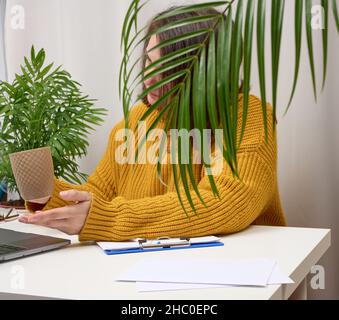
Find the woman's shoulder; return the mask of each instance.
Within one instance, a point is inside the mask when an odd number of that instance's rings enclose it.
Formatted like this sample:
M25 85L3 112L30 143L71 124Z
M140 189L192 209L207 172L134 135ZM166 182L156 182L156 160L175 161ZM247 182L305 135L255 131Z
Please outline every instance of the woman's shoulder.
M143 114L146 112L147 108L147 106L142 102L140 102L136 104L129 110L128 120L129 118L129 128L133 128L137 125L138 121L142 118ZM122 118L112 129L112 131L114 131L125 128L125 118Z
M129 118L131 122L131 127L135 127L134 126L142 117L145 113L147 111L148 107L145 103L141 101L133 106L129 112Z

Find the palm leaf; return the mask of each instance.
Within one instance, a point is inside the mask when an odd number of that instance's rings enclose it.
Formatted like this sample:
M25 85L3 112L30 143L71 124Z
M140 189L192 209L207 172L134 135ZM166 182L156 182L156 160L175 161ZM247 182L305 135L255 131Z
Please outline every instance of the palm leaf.
M167 67L173 63L177 63L180 57L186 55L199 49L199 45L193 45L188 47L187 47L165 55L159 59L149 65L142 70L135 78L132 82L132 83L127 89L129 93L130 97L132 95L137 87L137 84L132 90L131 88L132 84L140 78L144 79L147 78L142 76L146 73L155 68L160 69L157 67L162 66L163 68ZM163 72L159 72L155 71L153 75L161 74ZM130 79L127 77L126 82Z
M236 142L232 139L231 128L232 126L230 114L231 106L230 77L223 77L223 73L219 72L217 74L217 82L218 108L219 109L221 126L223 129L223 133L226 149L222 151L233 173L237 173L233 164L236 160ZM217 63L218 67L217 70L224 70L225 74L230 74L231 66L231 52L233 28L232 21L232 9L230 7L226 18L226 22L222 20L219 30L219 35L217 53Z
M339 15L336 1L338 0L332 0L332 9L333 15L336 25L338 33L339 33Z
M194 204L191 195L187 178L186 169L186 165L189 161L189 156L187 152L189 151L189 142L186 138L186 131L183 131L184 135L183 137L181 136L178 137L178 159L179 165L180 175L186 196L190 205L194 212L196 212ZM190 105L189 106L190 83L190 78L187 79L188 82L186 86L186 90L181 91L179 107L178 114L178 130L187 130L186 123L186 118L189 117ZM184 150L184 152L180 151Z
M324 10L324 25L322 31L323 52L323 75L322 90L323 90L325 85L327 72L328 54L328 23L329 9L329 5L328 0L322 0L321 3L322 7Z
M292 92L289 101L288 105L285 111L285 116L288 111L293 99L295 92L297 84L300 66L301 49L302 41L302 23L303 11L304 1L295 1L295 58L295 65L294 78Z
M244 135L247 119L248 108L249 104L250 84L251 72L252 54L253 34L254 16L255 2L250 0L247 4L246 17L245 27L244 46L244 72L243 95L243 112L241 134L239 143L239 147L242 141Z
M150 38L154 35L157 34L173 29L184 26L193 24L195 23L204 22L208 21L213 20L219 16L221 15L219 14L210 14L208 15L189 18L185 18L177 21L171 22L151 32L146 33L146 35L141 38L135 45L132 50L132 52L140 45ZM131 45L134 44L138 37L142 32L142 30L145 30L145 26L141 31L137 31L139 32L132 38L131 42L127 48L127 49L131 49ZM159 45L163 46L162 43ZM126 50L124 51L128 51L130 50Z
M215 2L202 3L186 6L177 8L165 13L158 16L155 20L159 20L170 17L180 14L194 11L198 11L202 9L207 9L212 7L214 8L216 7L228 5L228 4L233 1L219 1Z
M216 130L219 126L218 123L218 118L216 98L216 88L217 90L216 83L216 49L215 36L213 31L211 34L208 55L209 56L207 68L207 108L209 116L211 122L212 130Z
M266 80L265 59L265 37L266 19L266 15L265 11L266 11L265 1L258 1L257 10L257 52L258 66L259 84L260 88L261 102L263 117L263 122L265 133L265 139L267 142L268 138L267 114L266 84Z
M194 59L191 57L183 57L185 58L178 59L173 62L168 63L161 66L153 71L148 73L147 75L140 79L138 83L135 85L137 86L139 85L148 79L156 76L161 75L166 72L176 68L182 65L192 61Z
M231 129L232 140L233 140L236 147L233 156L237 157L236 156L237 152L237 134L238 112L239 90L240 72L242 53L242 49L243 41L242 43L243 20L243 0L239 0L237 3L237 8L235 20L234 25L234 31L232 35L231 58L231 107L232 111L229 116L230 116L232 124ZM235 161L235 167L237 167L237 161Z
M275 128L277 120L276 116L277 110L278 85L279 69L280 53L284 14L285 0L272 0L271 27L271 43L272 65L272 91L273 123L273 127Z
M161 121L163 117L165 117L172 106L173 103L171 102L163 108L162 109L158 116L147 130L145 135L140 141L136 150L135 162L137 162L138 158L139 152L142 148L146 142L149 135L152 130L156 128L157 124ZM161 105L170 97L178 91L179 87L178 85L177 85L166 93L164 96L159 99L150 107L148 109L143 115L140 120L140 121L144 121Z
M171 137L171 159L173 175L173 179L175 187L178 197L178 199L187 217L189 215L188 214L184 205L181 195L179 183L179 178L177 170L177 157L178 143L178 139L173 137ZM171 121L171 126L173 127L177 127L177 122L179 110L179 97L181 96L177 96L174 100L173 114L170 121Z
M307 42L309 58L313 88L315 100L317 100L317 87L316 83L315 66L314 60L313 45L312 24L312 11L311 13L312 5L312 0L305 0L306 18L306 28Z
M106 112L101 108L94 108L94 100L89 98L80 91L80 84L72 79L69 73L59 67L52 71L53 64L44 65L46 53L42 48L36 53L32 45L30 58L24 57L24 64L20 66L22 74L17 74L12 84L0 81L0 112L3 120L0 124L0 148L1 152L0 163L6 163L9 154L15 152L51 145L56 177L61 177L71 182L80 182L85 175L78 172L78 166L74 159L85 155L88 145L87 136L93 126L102 123L102 117ZM16 184L10 166L1 165L0 170L0 180L5 179L10 190L17 190Z
M191 92L192 88L191 84L191 80L192 79L188 78L184 96L183 97L184 102L183 103L184 116L182 120L182 128L188 132L189 132L191 128L190 117ZM188 154L188 159L186 159L188 162L187 169L192 187L195 193L203 205L206 207L206 204L203 199L198 188L197 182L194 176L193 167L192 155L193 151L189 146L190 141L185 140L188 142L187 149L185 149ZM194 205L192 201L190 201L190 205L193 210L193 212L197 214ZM188 187L186 191L187 197L190 197L190 192Z
M207 148L205 147L206 137L205 129L207 128L206 117L207 112L206 107L206 51L205 47L203 47L199 63L196 63L193 73L193 105L194 123L194 127L200 132L201 142L201 156L202 162L205 168L208 169L209 164L207 164L206 160L209 156ZM219 196L219 194L212 175L208 174L213 194L216 196Z
M137 28L137 20L138 14L141 10L142 8L146 6L149 1L149 0L144 3L140 6L139 7L140 0L132 0L132 1L127 11L124 21L122 29L121 37L121 41L120 46L122 50L123 46L127 44L128 39L129 38L125 36L130 33L133 26L133 25Z
M178 71L172 75L168 76L151 86L146 89L138 96L138 100L143 98L145 97L151 92L158 89L163 87L165 85L181 77L186 75L186 72L184 71Z
M157 34L173 29L184 26L189 25L196 23L209 21L212 20L216 20L214 19L220 15L218 14L210 14L208 15L186 18L166 24L166 25L159 28L148 34L149 37L153 35Z
M201 135L201 146L200 155L205 169L210 172L210 166L208 162L207 138L204 131L209 122L212 130L222 129L224 143L222 153L234 176L240 178L238 173L237 154L245 134L249 105L250 85L253 77L251 71L252 63L254 23L256 23L257 59L262 113L266 142L268 137L266 77L266 15L267 9L265 0L255 0L247 1L245 14L244 0L205 2L189 5L185 5L166 11L154 19L158 21L185 13L218 7L225 7L219 14L206 13L187 18L186 14L174 21L165 23L151 32L145 32L147 26L138 29L137 19L145 4L140 0L133 0L128 8L123 27L121 42L123 57L119 72L119 95L122 100L125 119L128 119L129 110L136 101L147 96L151 91L163 88L175 80L176 87L149 107L142 118L146 119L151 113L171 97L172 101L161 110L146 134L145 138L161 119L166 119L165 126L166 131L171 128L198 129ZM203 37L203 42L167 54L137 72L135 77L131 77L142 58L131 61L132 54L147 40L155 34L201 22L212 22L213 28L204 28L183 34L178 34L172 38L158 43L146 53L169 46L181 41L193 41L195 37ZM292 88L286 112L289 108L295 95L298 81L301 61L302 33L303 14L305 13L307 46L314 94L317 99L317 92L311 21L312 0L295 1L294 27L295 61ZM285 11L285 0L272 0L270 24L271 43L273 124L275 128L277 121L277 116L280 62ZM182 207L184 202L179 190L183 190L189 205L195 211L191 188L203 203L193 172L191 151L186 155L180 150L185 141L178 139L178 155L171 154L172 158L177 157L179 161L179 167L173 165L173 174L175 187ZM322 32L323 52L323 88L326 80L328 46L329 4L328 0L321 0L325 13L325 28ZM239 81L243 80L242 121L238 141ZM149 78L158 76L161 80L137 94L136 100L132 101L141 84ZM332 12L339 32L338 11L336 1L332 0ZM213 175L208 175L212 191L215 196L219 195ZM157 173L161 179L161 164L158 160ZM232 6L236 9L234 24L232 18ZM241 66L242 61L244 73L241 80ZM193 112L193 122L190 121L190 112ZM183 188L178 187L180 179ZM214 32L218 30L218 38Z
M151 48L148 52L148 53L154 50L162 48L176 43L182 41L205 34L211 30L208 29L202 29L195 31L191 32L176 36L170 39L166 40L165 40Z

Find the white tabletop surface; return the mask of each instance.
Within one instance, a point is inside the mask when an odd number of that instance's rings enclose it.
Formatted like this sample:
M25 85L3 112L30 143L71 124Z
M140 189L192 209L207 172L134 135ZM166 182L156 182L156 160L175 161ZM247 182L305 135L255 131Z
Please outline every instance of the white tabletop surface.
M62 249L0 264L0 297L5 299L13 297L30 296L48 298L75 299L124 299L131 300L138 299L142 300L153 299L217 299L287 299L295 289L330 246L330 230L322 229L256 226L252 226L242 232L222 237L225 246L194 249L115 255L107 256L96 244L86 243L79 243L77 237L70 237L58 231L31 225L26 225L16 221L0 224L0 228L12 229L18 231L34 233L72 239L72 245ZM275 259L283 272L292 278L296 283L287 285L271 285L265 288L237 287L158 292L138 293L134 283L116 282L115 277L147 254L160 259L164 256L177 257L235 258L260 258L265 257ZM15 281L20 271L20 282Z

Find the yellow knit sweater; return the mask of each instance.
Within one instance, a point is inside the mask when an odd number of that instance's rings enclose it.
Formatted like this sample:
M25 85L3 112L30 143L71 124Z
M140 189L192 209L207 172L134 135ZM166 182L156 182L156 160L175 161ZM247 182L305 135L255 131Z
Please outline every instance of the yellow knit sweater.
M162 174L167 187L160 182L157 176L156 164L118 164L115 160L115 150L121 143L114 138L118 130L124 128L123 120L112 129L105 154L86 184L77 186L55 179L54 194L42 210L46 210L69 204L58 196L60 191L74 189L91 192L92 200L88 216L79 236L80 241L92 240L99 241L121 241L139 237L152 238L163 236L175 237L184 236L189 237L235 233L253 224L270 225L286 225L280 201L277 180L277 153L276 136L272 128L272 108L268 104L268 121L269 127L268 144L265 140L260 99L251 95L247 124L243 141L238 154L239 173L242 180L234 178L226 162L221 174L215 177L221 199L214 197L208 179L201 165L194 165L194 172L200 193L207 205L207 209L192 190L192 196L198 215L190 209L183 191L181 192L183 200L189 214L189 219L180 205L174 186L172 168L170 163L163 165ZM134 129L147 108L146 104L140 103L131 110L129 127ZM242 113L242 99L239 98L239 132L241 127ZM148 127L154 120L158 111L154 111L146 121ZM164 123L160 122L157 128L164 128ZM28 202L26 208L33 210Z

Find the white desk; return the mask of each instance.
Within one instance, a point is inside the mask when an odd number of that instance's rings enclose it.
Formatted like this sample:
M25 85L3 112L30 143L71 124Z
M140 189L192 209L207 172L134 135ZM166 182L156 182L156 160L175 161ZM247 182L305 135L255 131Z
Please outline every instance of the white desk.
M68 237L57 231L36 226L22 224L18 222L0 223L0 227L14 230L68 238L72 239L72 245L66 248L46 253L0 264L0 299L37 297L71 299L164 299L168 300L175 299L287 299L304 280L310 269L322 256L330 246L330 229L320 229L291 228L252 226L243 232L227 236L222 239L225 245L221 247L203 248L191 250L177 250L165 252L155 252L106 256L97 245L79 243L76 237ZM145 254L160 258L164 256L183 257L191 256L208 258L217 257L232 258L267 257L275 259L283 271L294 280L296 284L286 285L273 285L266 288L255 288L241 287L145 293L137 293L134 283L114 282L115 276L133 264ZM17 283L16 278L19 271L21 279Z

